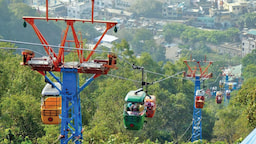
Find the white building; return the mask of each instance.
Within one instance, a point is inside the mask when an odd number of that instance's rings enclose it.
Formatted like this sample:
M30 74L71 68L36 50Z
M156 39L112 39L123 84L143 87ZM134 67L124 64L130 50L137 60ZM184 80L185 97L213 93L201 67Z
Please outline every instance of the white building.
M91 1L79 2L73 1L75 2L71 2L68 6L67 4L67 17L72 18L77 18L79 19L83 17L84 11L90 11L91 13Z
M247 32L243 34L245 35L242 37L242 57L243 57L252 52L252 50L254 50L256 46L256 29L251 29Z

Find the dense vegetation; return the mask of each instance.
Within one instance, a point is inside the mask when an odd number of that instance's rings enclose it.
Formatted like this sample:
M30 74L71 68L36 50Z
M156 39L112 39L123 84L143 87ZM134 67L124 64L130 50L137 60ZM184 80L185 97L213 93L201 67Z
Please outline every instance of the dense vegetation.
M119 79L106 75L98 78L81 93L81 99L84 133L84 143L188 143L191 136L191 126L193 106L194 85L192 81L183 79L180 74L174 78L168 79L155 84L148 87L148 92L156 96L158 105L156 114L153 119L149 119L143 130L137 131L129 131L123 128L123 123L122 114L124 102L124 98L128 91L138 89L141 84L132 81ZM0 50L0 143L9 143L10 138L13 143L40 143L44 144L57 142L60 125L55 126L43 125L40 119L40 111L41 91L45 84L44 78L38 73L27 67L19 65L22 58L19 54L15 54L16 50ZM255 82L256 64L254 60L256 57L256 53L252 53L242 59L244 83L240 90L232 92L232 97L228 105L216 105L213 97L207 99L205 107L202 114L203 118L202 125L204 143L235 143L241 141L256 126L255 87ZM140 71L133 70L130 64L136 64L145 68L146 70L163 74L167 76L173 75L186 69L183 60L189 58L189 53L184 53L182 58L174 63L164 60L160 49L152 40L153 35L144 29L136 30L135 36L114 44L113 51L119 54L118 65L119 69L109 72L113 75L135 80L141 79L141 75ZM195 56L199 58L207 53L211 54L213 59L217 61L210 70L214 72L215 77L207 82L211 83L207 87L218 84L217 76L220 72L219 67L224 66L227 62L215 59L214 53L209 50L203 42L216 43L216 41L229 42L236 40L238 31L234 28L224 32L210 31L205 32L181 25L166 25L164 33L165 40L170 42L176 38L180 38L184 42L179 46L185 50L189 45L197 48L201 45L200 50L195 48ZM1 38L37 42L36 38L31 37L33 32L31 28L23 29L22 24L21 15L30 15L36 11L29 8L24 5L24 9L19 12L14 9L10 10L4 0L0 0L0 16L7 23L1 23L0 32ZM54 22L46 25L60 33L55 34L48 30L50 40L53 40L53 44L57 43L62 27L56 26ZM147 73L147 82L153 82L165 78L164 76ZM13 44L1 42L0 47L10 48L21 47ZM81 74L80 79L81 85L91 75ZM75 54L70 54L64 59L69 60L73 60ZM96 57L105 57L107 53L96 53ZM155 47L159 55L155 55L153 49L147 49L147 47ZM87 36L95 36L94 30L88 32ZM134 53L140 53L141 57L135 57ZM10 5L12 7L23 4L17 3ZM15 21L20 21L20 26L17 25ZM86 25L87 30L92 25ZM41 27L43 32L47 28ZM82 30L86 27L79 26ZM144 44L139 43L142 39ZM129 42L133 46L131 49ZM197 34L197 38L193 36Z

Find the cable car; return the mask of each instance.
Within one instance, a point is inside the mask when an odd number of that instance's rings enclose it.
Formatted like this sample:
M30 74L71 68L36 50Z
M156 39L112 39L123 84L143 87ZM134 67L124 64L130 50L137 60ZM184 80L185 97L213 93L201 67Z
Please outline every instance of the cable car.
M226 96L228 100L230 99L230 95L231 91L230 90L226 90Z
M217 91L216 96L216 102L217 104L221 104L223 96L222 97L222 92L221 91Z
M198 108L203 108L205 100L204 95L205 94L204 90L197 90L196 92L195 103L195 107Z
M146 117L152 118L154 116L156 109L156 97L152 95L148 96L145 98L145 106L147 110L146 111Z
M219 86L220 88L224 88L224 83L221 79L219 82Z
M44 124L60 124L61 122L60 116L59 116L61 113L61 96L59 96L59 91L54 87L51 84L47 83L42 91L42 95L41 110L41 119ZM55 82L54 85L61 89L61 87L60 83Z
M145 118L146 114L146 109L144 105L144 101L146 96L146 93L141 89L140 89L136 91L131 91L126 95L125 99L124 112L123 111L124 124L125 128L129 130L139 130L143 128Z
M229 83L229 90L232 90L233 88L233 84L231 83Z
M216 96L217 88L217 86L213 86L215 87L212 87L212 95Z

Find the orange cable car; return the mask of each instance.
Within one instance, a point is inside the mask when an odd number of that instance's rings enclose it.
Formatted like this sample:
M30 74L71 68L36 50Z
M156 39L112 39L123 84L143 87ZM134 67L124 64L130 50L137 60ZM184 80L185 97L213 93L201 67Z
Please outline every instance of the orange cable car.
M47 83L42 92L42 96L41 109L41 119L44 124L60 124L61 122L60 116L61 112L61 102L62 104L61 96L59 96L59 91L50 84ZM58 82L54 83L60 90L61 86Z
M151 96L147 96L145 99L145 103L144 104L147 109L146 112L146 117L152 118L154 116L156 109L156 97L153 95L149 95Z
M221 104L222 102L222 97L223 99L222 92L221 91L217 91L216 96L216 102L217 104Z
M227 84L229 85L229 90L232 90L233 88L233 84L231 83Z
M195 107L198 108L203 108L204 106L205 99L204 96L205 93L204 90L197 90L196 92L195 103Z

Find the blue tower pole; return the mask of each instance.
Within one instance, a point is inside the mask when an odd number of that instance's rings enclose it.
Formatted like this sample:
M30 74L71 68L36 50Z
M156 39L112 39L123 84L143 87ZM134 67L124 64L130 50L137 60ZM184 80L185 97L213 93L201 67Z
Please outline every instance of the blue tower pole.
M225 95L224 102L225 106L226 104L225 100L226 98L228 103L229 101L227 98L226 92L229 88L229 84L228 86L229 82L229 80L228 73L225 78L225 88L224 97Z
M80 101L80 97L78 93L79 87L78 82L79 84L78 72L77 74L77 69L63 68L61 70L63 81L62 89L61 93L62 99L62 103L61 124L61 144L67 144L69 140L79 139L82 138L82 124L80 114L81 116ZM74 143L80 143L78 140Z
M195 84L194 95L193 116L192 134L191 142L193 142L200 139L201 141L202 139L202 127L201 118L202 120L201 113L201 109L199 109L195 107L195 103L196 91L199 90L200 90L200 76L195 76Z
M81 112L80 97L79 93L94 80L94 75L89 79L80 87L79 86L79 78L78 73L76 68L63 68L61 69L62 77L62 88L60 91L60 93L62 97L62 110L61 115L60 114L61 119L60 140L61 144L67 144L71 141L76 144L78 144L82 143L83 136L82 135L83 130L82 129L82 117ZM51 81L48 82L52 83Z

